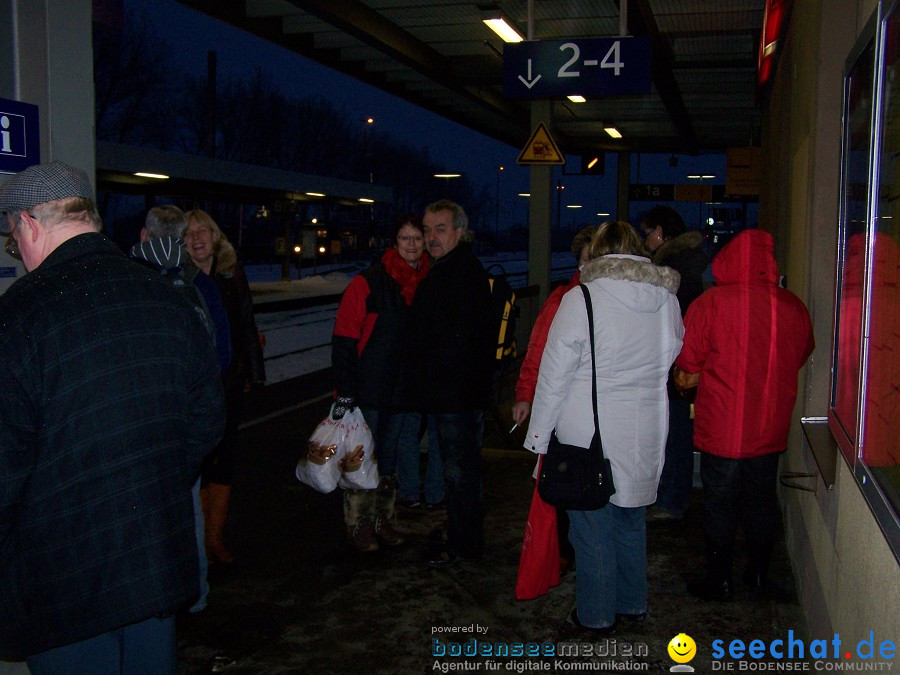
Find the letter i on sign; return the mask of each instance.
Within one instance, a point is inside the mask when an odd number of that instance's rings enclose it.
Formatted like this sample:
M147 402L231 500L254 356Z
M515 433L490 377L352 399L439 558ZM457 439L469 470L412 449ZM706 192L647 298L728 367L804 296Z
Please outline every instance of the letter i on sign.
M0 132L0 151L8 153L12 152L10 141L10 133L8 130L10 123L9 118L5 115L0 118L0 128L3 128Z

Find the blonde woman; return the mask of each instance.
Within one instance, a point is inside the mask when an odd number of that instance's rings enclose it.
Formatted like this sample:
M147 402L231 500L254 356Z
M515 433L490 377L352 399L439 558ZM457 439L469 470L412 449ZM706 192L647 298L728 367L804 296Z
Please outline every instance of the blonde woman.
M576 606L569 619L577 626L597 634L611 633L618 619L640 621L647 612L645 507L654 502L663 465L668 419L667 375L681 347L684 332L676 292L680 280L677 271L652 264L636 231L624 220L602 223L591 241L591 259L581 269L581 282L589 289L594 319L592 330L595 338L597 410L604 454L611 464L616 492L604 508L591 511L569 510L569 536L576 554ZM588 447L594 432L591 343L584 295L579 287L564 294L542 355L525 448L544 454L554 428L561 443Z
M230 325L233 350L232 365L223 375L227 407L225 434L220 444L206 458L203 469L201 495L206 526L206 547L210 563L232 563L234 558L224 544L223 533L229 505L243 392L250 386L265 383L265 376L261 342L255 321L248 282L233 247L211 216L203 210L193 210L186 213L188 224L183 236L190 256L194 264L214 280L218 286Z

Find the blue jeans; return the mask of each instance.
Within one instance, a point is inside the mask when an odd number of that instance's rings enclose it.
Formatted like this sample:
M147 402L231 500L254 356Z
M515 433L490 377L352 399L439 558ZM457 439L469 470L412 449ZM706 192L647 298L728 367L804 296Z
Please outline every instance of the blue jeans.
M192 496L195 531L195 537L198 549L199 580L200 594L198 600L188 609L192 613L199 613L207 607L207 599L210 588L208 582L208 561L205 549L205 523L200 495L201 480L199 476L191 490Z
M441 457L443 461L448 513L447 534L447 552L472 560L480 560L484 547L481 457L481 444L483 432L483 413L480 409L458 413L441 413L428 416L434 421Z
M177 671L175 628L175 617L168 617L164 619L152 618L81 641L49 650L29 657L27 662L32 675L69 675L76 673L95 675L175 675Z
M366 407L360 407L363 416L370 428L374 442L375 455L377 459L379 475L383 477L389 477L397 473L398 452L402 439L402 434L406 432L404 413L393 413Z
M397 455L398 497L408 501L418 501L420 497L420 443L421 415L417 413L400 413L403 417L398 438ZM440 457L436 430L433 420L429 417L428 426L428 444L426 470L424 480L425 501L431 504L437 504L444 499L445 493L443 464Z
M647 596L648 592L646 542L645 507L625 508L609 503L604 508L592 511L568 511L570 521L569 538L575 550L576 568L576 603L578 620L586 627L603 628L614 624L617 614L639 614L647 611Z
M665 463L661 476L655 506L679 517L683 515L689 501L693 478L693 426L690 417L690 403L682 399L669 399L669 428L665 450Z

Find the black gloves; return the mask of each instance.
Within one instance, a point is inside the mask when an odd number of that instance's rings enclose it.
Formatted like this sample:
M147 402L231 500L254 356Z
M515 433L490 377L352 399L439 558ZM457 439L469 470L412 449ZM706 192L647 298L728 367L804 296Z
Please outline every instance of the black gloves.
M355 408L355 398L348 396L337 396L332 412L332 419L339 420L343 418L345 414Z

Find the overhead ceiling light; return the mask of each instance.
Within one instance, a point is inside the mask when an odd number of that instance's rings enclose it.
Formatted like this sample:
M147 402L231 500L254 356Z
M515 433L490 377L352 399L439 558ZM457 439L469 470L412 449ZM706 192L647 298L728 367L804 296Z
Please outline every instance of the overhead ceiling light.
M712 179L716 177L715 175L707 174L699 175L701 174L694 174L692 175L687 175L688 180L689 179Z
M368 198L364 198L360 197L362 198L358 198L358 201L364 203L374 203L375 200Z
M140 177L150 178L157 179L169 179L170 176L163 174L144 172L135 172L133 175Z
M518 193L518 196L523 197L529 197L531 196L530 193Z
M570 208L575 209L582 208L582 205L578 204L569 204L571 205L566 205L566 208Z
M608 135L615 139L623 138L621 134L616 128L612 127L605 127L604 130Z
M571 95L567 97L571 102L576 103L585 103L587 99L584 97L580 95Z
M483 22L496 34L504 41L508 43L516 43L524 41L524 37L518 30L510 19L498 9L491 9L485 15Z
M600 217L607 217L611 214L602 212L600 213L595 214Z
M323 193L315 192L306 192L305 194L309 196L316 197L323 197L327 196Z
M434 174L435 179L436 178L456 178L461 177L461 174L457 173L440 173L438 174Z

